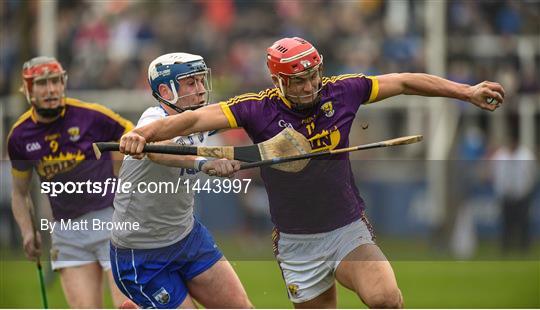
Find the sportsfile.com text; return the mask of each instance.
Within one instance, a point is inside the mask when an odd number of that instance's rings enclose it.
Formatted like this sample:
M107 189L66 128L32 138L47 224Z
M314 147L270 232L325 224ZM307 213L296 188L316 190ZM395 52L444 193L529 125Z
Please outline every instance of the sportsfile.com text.
M42 182L40 187L41 193L54 197L60 194L89 193L104 196L108 193L137 193L160 194L177 193L181 191L188 193L213 193L218 194L222 193L227 194L232 193L237 194L242 193L246 194L252 179L229 179L225 178L203 179L179 178L175 182L167 181L139 182L135 184L119 179L109 178L102 182L97 182L88 180L85 182L75 182L71 181L65 182Z

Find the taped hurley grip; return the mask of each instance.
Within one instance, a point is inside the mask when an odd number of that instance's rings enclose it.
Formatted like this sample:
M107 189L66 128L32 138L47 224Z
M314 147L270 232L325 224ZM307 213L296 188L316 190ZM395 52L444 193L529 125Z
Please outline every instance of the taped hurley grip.
M198 156L209 157L219 158L234 159L234 147L230 146L225 146L221 147L199 147L197 150L197 154Z

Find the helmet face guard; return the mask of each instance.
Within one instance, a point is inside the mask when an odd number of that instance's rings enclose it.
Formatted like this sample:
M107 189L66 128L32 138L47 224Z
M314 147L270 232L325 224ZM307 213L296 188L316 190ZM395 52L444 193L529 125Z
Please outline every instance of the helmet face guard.
M280 73L277 77L279 89L286 98L290 99L296 103L302 101L302 99L312 97L315 102L319 93L322 89L322 63L311 68L296 74L291 75L281 74ZM311 94L303 95L293 95L287 92L287 90L290 86L292 81L296 78L300 78L309 77L313 72L317 72L317 73L321 79L316 87Z
M194 110L209 104L209 96L212 89L211 78L211 71L206 65L201 56L184 53L173 53L160 56L151 63L148 70L148 80L151 87L153 96L160 102L180 113L189 110ZM195 105L184 107L177 106L176 104L180 99L194 95L197 93L186 94L179 97L180 87L180 80L200 75L204 75L205 92L206 98L204 104ZM173 98L169 100L162 97L159 92L159 85L162 84L168 85L173 93Z
M23 85L21 90L24 94L27 101L35 109L36 113L45 118L54 118L61 114L65 108L65 107L62 101L65 96L65 89L60 95L60 105L54 108L47 108L39 107L36 103L36 99L33 95L33 91L34 85L38 82L48 83L47 80L55 78L59 78L64 88L67 82L67 76L66 72L54 57L40 56L31 59L23 64L22 76L23 80Z
M49 79L59 77L65 86L67 82L67 76L66 72L54 57L40 56L31 59L23 64L22 79L23 77L23 86L22 90L29 104L33 104L34 100L32 93L35 82ZM61 94L62 98L66 94Z
M292 38L286 38L276 41L272 46L267 49L267 65L270 71L271 75L277 79L279 88L282 95L295 101L301 100L302 98L311 97L317 98L319 93L322 88L322 82L318 86L310 95L296 96L287 93L287 89L290 84L290 80L296 77L308 75L317 70L320 77L322 78L322 68L323 58L313 46L305 40L297 37ZM313 103L316 101L314 98Z

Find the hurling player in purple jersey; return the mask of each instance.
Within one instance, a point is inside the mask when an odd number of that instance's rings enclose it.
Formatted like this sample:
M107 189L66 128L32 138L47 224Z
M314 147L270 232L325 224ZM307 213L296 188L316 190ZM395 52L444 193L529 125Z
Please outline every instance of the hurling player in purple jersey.
M90 182L103 185L114 180L112 155L121 162L121 154L108 155L102 160L96 160L91 144L96 141L117 141L126 132L133 128L132 123L101 105L85 103L76 99L65 97L66 73L56 58L41 56L30 59L23 66L23 92L31 108L15 122L8 136L8 150L12 166L13 189L12 194L12 211L21 230L24 251L28 259L34 260L41 254L41 236L33 231L30 209L34 207L29 193L33 169L37 172L43 185L54 182L61 184ZM73 308L103 308L103 276L107 277L115 306L119 305L125 298L115 285L108 256L109 246L109 231L92 228L92 220L111 221L114 192L92 193L93 189L84 186L76 191L56 193L47 192L55 221L44 230L42 221L36 223L38 228L52 236L51 262L53 270L59 271L62 285L68 305Z
M379 101L399 94L448 97L470 102L480 108L492 111L499 106L486 103L487 98L493 98L499 103L504 102L504 90L500 84L486 81L473 86L453 82L433 75L418 73L399 73L376 76L350 74L328 77L322 77L323 58L311 44L303 39L295 37L278 40L267 51L267 64L275 88L238 96L221 103L164 119L132 131L122 137L120 151L129 154L140 154L146 142L165 140L175 136L216 129L242 127L255 143L270 139L284 127L291 127L307 137L315 151L347 147L349 143L349 132L357 110L361 105ZM283 275L290 299L296 308L324 308L337 306L335 279L355 292L367 306L375 308L401 308L404 304L391 265L374 241L371 228L364 214L364 204L355 185L348 154L330 155L324 160L312 160L304 170L298 173L288 173L269 168L260 169L268 193L271 217L275 227L273 234L274 251Z

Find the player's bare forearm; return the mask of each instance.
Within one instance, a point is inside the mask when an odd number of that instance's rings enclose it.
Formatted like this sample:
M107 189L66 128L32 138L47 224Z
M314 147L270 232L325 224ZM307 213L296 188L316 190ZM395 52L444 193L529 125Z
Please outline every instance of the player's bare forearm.
M185 136L194 133L226 128L228 127L228 122L219 105L213 104L194 111L188 111L168 117L137 129L135 131L142 135L146 140L148 142L167 140L177 136Z
M147 142L151 142L167 140L177 136L186 136L192 133L208 131L218 129L228 128L230 123L218 104L214 104L192 111L188 111L161 119L144 126L137 128L121 137L119 151L125 154L134 155L139 155L143 152L144 146Z
M153 122L147 125L134 129L133 132L137 133L144 137L147 142L161 141L170 139L177 136L185 136L190 134L189 129L193 126L196 121L196 117L193 115L193 111L187 111L182 113L164 118Z
M500 104L504 102L504 89L500 84L493 82L486 81L473 86L454 82L434 75L419 73L395 73L393 74L382 75L377 77L379 84L379 93L375 101L383 100L390 97L402 94L409 95L416 95L434 97L444 97L453 98L469 102L483 109L492 110L496 109L499 105L491 105L486 102L486 99L493 98Z
M11 206L13 215L21 231L21 234L23 237L28 234L32 234L33 230L31 216L29 211L29 207L33 207L33 205L28 206L27 204L33 204L30 198L29 189L30 180L23 179L13 176L12 202Z
M34 260L41 254L41 238L39 233L34 230L34 226L32 224L32 215L30 210L34 208L32 201L30 197L29 189L31 178L31 173L27 176L22 177L13 175L12 204L12 211L15 219L21 231L23 244L23 248L28 259Z
M378 76L379 84L379 95L377 96L377 100L382 100L394 96L402 94L409 95L432 96L447 97L454 98L466 101L470 95L468 92L469 85L454 82L432 75L420 73L392 73L394 74L389 74Z

